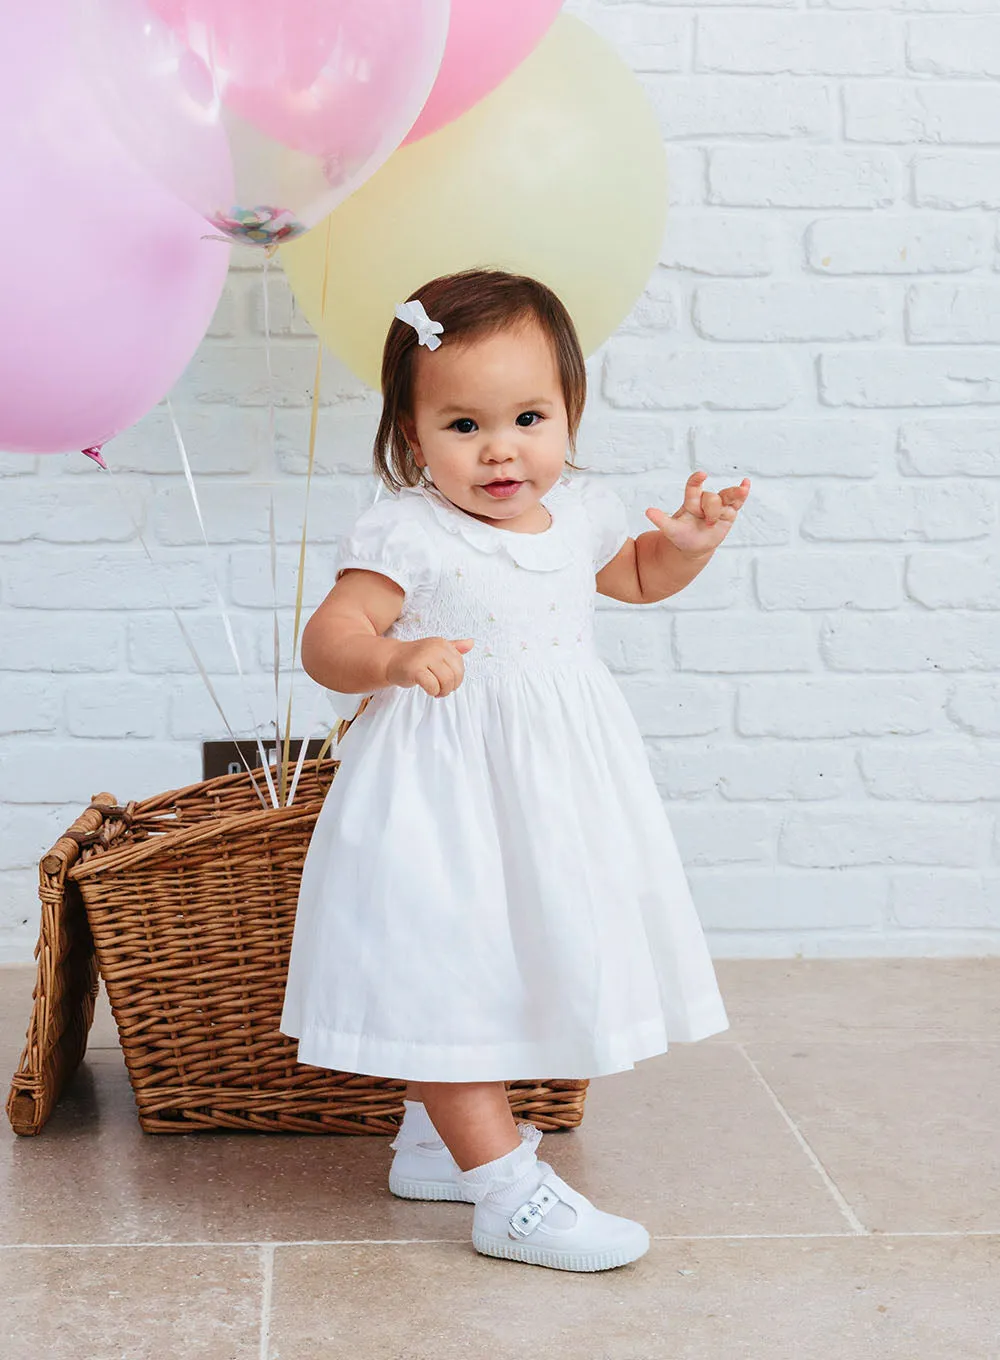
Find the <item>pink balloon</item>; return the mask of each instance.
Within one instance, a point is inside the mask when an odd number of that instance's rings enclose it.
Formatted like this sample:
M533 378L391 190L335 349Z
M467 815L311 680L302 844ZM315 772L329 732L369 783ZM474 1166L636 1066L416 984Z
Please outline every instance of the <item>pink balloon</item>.
M418 140L457 118L487 95L529 55L547 31L560 9L562 0L451 0L451 19L446 46L437 79L421 113L404 140L404 144Z
M18 223L0 304L0 450L31 453L59 452L99 445L134 423L169 391L196 349L212 317L226 277L230 250L218 241L204 240L205 221L140 170L117 141L88 87L72 36L73 0L35 0L7 11L0 57L0 179L9 220Z
M393 149L423 103L438 71L449 22L447 0L147 0L150 9L173 29L210 66L222 104L284 146L313 155L364 158L381 137L385 126L404 120L392 143Z
M319 223L383 164L412 126L437 77L448 31L449 0L150 0L76 0L81 7L80 35L96 90L116 131L139 162L229 239L265 248L301 234ZM204 144L207 134L224 130L229 158L222 164Z

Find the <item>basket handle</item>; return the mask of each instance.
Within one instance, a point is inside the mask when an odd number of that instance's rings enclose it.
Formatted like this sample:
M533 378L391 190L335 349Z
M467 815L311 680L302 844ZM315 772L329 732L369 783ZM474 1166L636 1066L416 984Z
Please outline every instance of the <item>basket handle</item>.
M103 792L93 796L90 804L64 833L41 861L41 868L45 874L58 879L63 878L79 857L83 848L103 840L106 848L124 828L132 824L136 804L131 802L122 808L111 793ZM118 826L109 826L109 822L117 822Z

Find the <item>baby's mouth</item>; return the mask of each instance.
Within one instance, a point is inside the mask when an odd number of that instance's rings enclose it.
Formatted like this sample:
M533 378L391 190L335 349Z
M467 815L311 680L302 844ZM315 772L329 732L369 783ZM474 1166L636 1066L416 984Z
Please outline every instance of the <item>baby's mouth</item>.
M484 484L483 488L487 493L496 498L505 498L517 493L524 482L506 479L499 479L490 483Z

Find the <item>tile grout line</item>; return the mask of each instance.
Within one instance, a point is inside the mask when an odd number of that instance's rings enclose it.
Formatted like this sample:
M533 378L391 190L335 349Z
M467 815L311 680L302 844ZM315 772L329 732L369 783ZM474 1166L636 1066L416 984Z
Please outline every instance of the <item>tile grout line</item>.
M274 1243L260 1243L262 1275L262 1288L260 1334L259 1360L268 1360L270 1348L269 1341L270 1318L273 1287Z
M760 1083L783 1118L812 1165L819 1175L841 1212L857 1235L871 1235L869 1231L857 1216L844 1196L828 1173L820 1160L750 1056L743 1044L735 1045L747 1062L756 1078Z
M142 1242L128 1241L60 1243L56 1242L0 1244L0 1251L35 1250L106 1250L119 1248L160 1249L255 1248L273 1253L274 1248L301 1248L324 1247L465 1245L469 1243L468 1236L457 1239L297 1239L278 1241L226 1240ZM922 1238L953 1238L1000 1237L1000 1226L994 1229L948 1230L890 1230L877 1232L729 1233L707 1234L651 1234L651 1240L679 1242L692 1241L721 1241L848 1240L864 1237L872 1240Z

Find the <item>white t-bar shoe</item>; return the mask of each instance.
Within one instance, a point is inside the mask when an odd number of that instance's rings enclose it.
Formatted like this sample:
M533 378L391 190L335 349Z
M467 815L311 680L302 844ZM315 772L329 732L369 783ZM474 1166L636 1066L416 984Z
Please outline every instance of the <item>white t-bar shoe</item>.
M474 1248L482 1254L558 1269L577 1271L599 1271L618 1267L636 1260L648 1251L650 1240L647 1230L636 1222L598 1210L587 1198L574 1190L554 1172L547 1163L539 1161L540 1185L512 1214L486 1199L476 1205L472 1237ZM573 1225L556 1227L549 1220L550 1213L560 1203L574 1211Z

